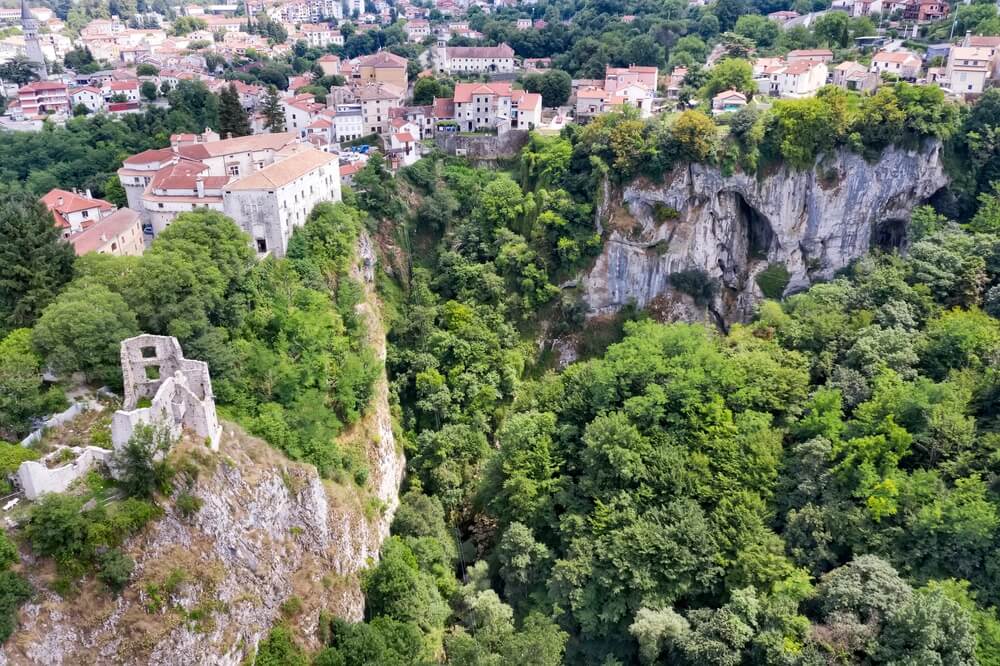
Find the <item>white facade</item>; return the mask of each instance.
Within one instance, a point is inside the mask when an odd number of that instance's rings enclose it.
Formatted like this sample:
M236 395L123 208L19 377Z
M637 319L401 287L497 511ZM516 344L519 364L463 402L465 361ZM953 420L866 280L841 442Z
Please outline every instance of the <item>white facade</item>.
M253 245L259 255L273 254L284 257L293 229L305 224L309 213L317 203L327 201L336 202L342 199L338 156L303 146L295 151L291 151L281 160L247 177L228 185L224 192L224 212L251 236Z
M82 105L88 109L92 113L102 111L105 107L105 100L103 95L99 90L91 88L78 88L70 91L70 98L72 107Z
M335 106L336 114L333 118L333 128L334 140L338 142L354 140L360 138L365 135L361 104L339 104Z

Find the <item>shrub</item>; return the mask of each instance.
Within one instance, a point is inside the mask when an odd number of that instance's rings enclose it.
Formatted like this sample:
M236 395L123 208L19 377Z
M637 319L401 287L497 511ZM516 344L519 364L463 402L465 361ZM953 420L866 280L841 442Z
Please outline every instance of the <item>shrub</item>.
M299 615L301 613L303 605L302 600L297 596L291 596L282 603L280 609L281 612L284 617L289 618Z
M256 666L308 666L308 659L302 648L296 643L289 629L280 625L273 628L266 639L259 644L256 657L252 663Z
M757 284L766 298L777 300L781 298L790 279L790 275L786 267L782 264L769 264L766 269L757 274L755 280Z
M134 560L117 549L112 549L100 556L99 561L99 569L97 577L113 591L119 592L126 586L130 579L135 566Z
M689 269L669 275L670 282L675 289L692 297L696 304L703 306L711 302L716 292L717 286L715 281L711 279L705 271L698 269Z
M168 430L140 424L125 446L112 455L112 465L116 470L120 485L129 496L145 498L149 498L157 491L165 493L169 491L173 473L165 457L171 445L171 439Z
M18 608L33 595L33 589L29 582L23 576L10 571L0 572L0 643L6 641L12 634L16 625Z
M202 499L188 492L183 492L178 495L175 504L176 508L183 518L190 518L199 511L203 504Z
M0 570L7 570L13 564L19 560L19 553L17 548L7 535L6 532L0 531Z

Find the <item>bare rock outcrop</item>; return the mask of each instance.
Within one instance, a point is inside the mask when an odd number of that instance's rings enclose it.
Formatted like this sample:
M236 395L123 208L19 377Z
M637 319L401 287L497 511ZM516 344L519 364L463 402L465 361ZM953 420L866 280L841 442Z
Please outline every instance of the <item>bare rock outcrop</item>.
M844 149L818 160L811 170L795 170L784 165L763 175L738 173L726 176L716 167L694 164L676 170L659 183L640 180L627 186L617 195L606 196L597 221L607 231L603 251L579 285L590 315L609 314L631 302L642 308L665 301L678 305L664 314L674 320L704 317L704 308L693 308L687 296L680 298L669 277L682 271L700 271L718 286L708 308L720 323L747 320L764 295L754 278L768 267L784 267L788 274L785 295L804 289L817 280L825 280L876 245L895 248L904 245L910 211L947 184L939 142L930 142L919 151L890 147L872 164L859 155Z

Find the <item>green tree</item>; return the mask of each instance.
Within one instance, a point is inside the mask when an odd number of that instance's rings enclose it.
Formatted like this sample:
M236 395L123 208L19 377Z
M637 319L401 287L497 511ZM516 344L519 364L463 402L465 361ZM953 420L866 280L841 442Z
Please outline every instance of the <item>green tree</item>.
M165 457L172 444L169 432L164 429L144 424L137 426L126 445L115 451L112 457L111 465L122 489L131 497L149 499L157 492L168 493L173 475L173 471Z
M709 72L708 80L701 91L702 96L709 101L718 93L728 90L735 90L750 96L757 90L753 79L751 66L748 61L735 58L728 58L716 64Z
M296 642L290 630L286 627L280 625L271 629L268 635L258 646L253 662L254 666L308 666L309 660L305 652Z
M219 116L220 134L225 137L236 137L249 135L251 131L247 114L242 105L235 84L231 83L228 87L224 88L219 99Z
M0 209L0 331L8 331L14 328L31 324L71 277L74 253L72 247L61 238L52 216L41 203L28 194L17 194L10 197Z
M32 338L34 346L49 367L60 373L83 372L90 381L119 384L121 372L119 362L120 342L139 333L135 314L120 295L100 284L83 281L72 285L64 291L44 310L33 331Z
M31 347L31 329L16 329L0 341L0 436L18 440L27 433L34 418L41 416L59 405L63 401L58 389L44 390L42 379L41 360Z
M158 96L159 92L158 88L155 82L151 81L144 81L140 87L140 92L143 98L150 102L155 101Z
M696 162L707 161L714 151L717 132L714 122L705 114L695 110L688 110L679 115L670 128L670 137L675 142L680 158Z
M281 104L277 89L274 85L269 85L267 89L267 94L263 102L262 109L262 113L265 119L265 128L274 133L279 133L285 131L285 126L284 111Z

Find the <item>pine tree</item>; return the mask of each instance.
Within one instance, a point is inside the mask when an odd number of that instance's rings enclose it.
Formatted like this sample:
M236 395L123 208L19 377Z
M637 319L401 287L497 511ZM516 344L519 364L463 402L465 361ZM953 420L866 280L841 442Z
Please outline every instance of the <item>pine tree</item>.
M50 212L30 194L19 194L8 198L0 208L0 334L13 328L30 326L63 286L72 279L74 255L72 247L63 240Z
M228 87L223 89L220 95L219 112L220 133L224 138L250 135L251 131L247 114L240 102L239 95L234 84L230 83Z
M269 85L263 107L262 112L265 118L265 127L273 133L285 132L284 115L284 111L281 105L277 89L274 85Z

